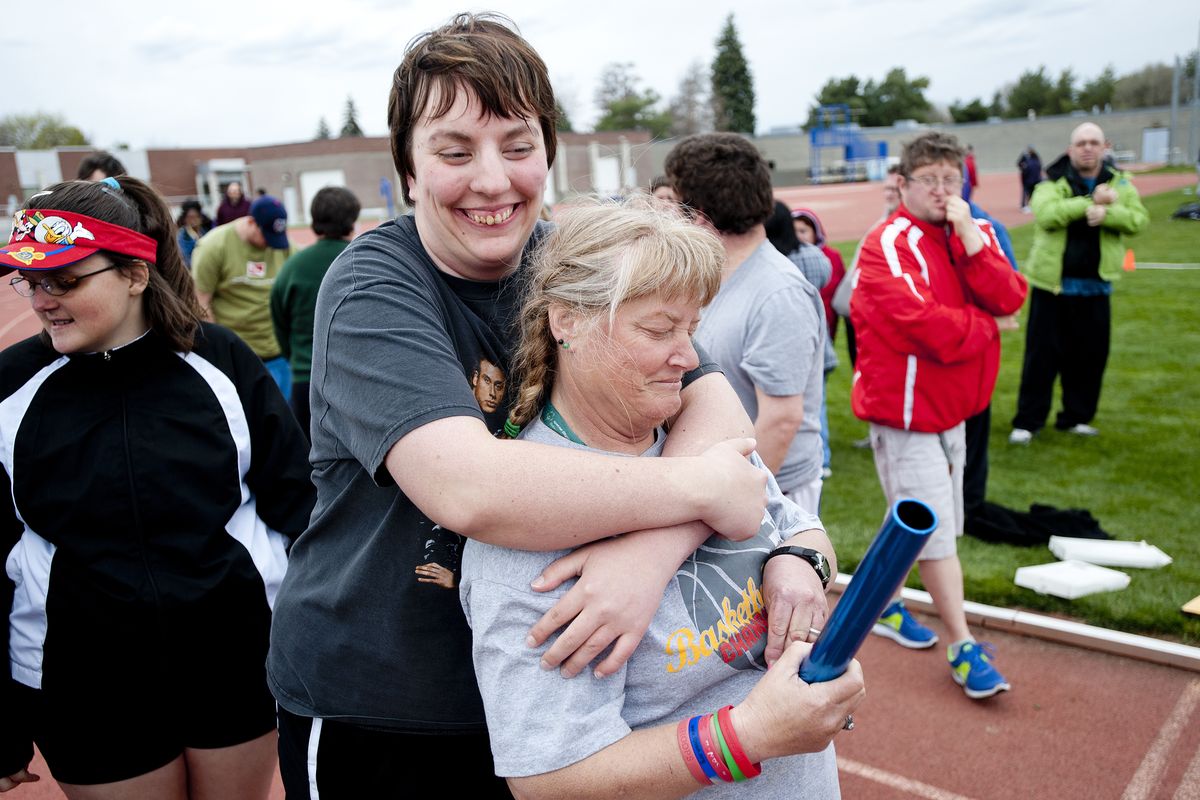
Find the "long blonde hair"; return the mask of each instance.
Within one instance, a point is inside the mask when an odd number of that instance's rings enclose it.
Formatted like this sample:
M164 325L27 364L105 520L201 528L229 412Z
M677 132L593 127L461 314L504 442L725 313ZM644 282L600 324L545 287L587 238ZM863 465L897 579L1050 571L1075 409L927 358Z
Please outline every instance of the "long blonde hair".
M526 275L519 318L520 341L514 361L514 373L521 377L509 419L512 426L523 427L545 403L556 374L557 344L550 329L549 314L552 305L560 305L581 319L595 323L606 317L611 324L622 304L649 296L682 297L706 306L719 291L725 251L716 235L684 218L679 212L645 196L635 195L620 201L582 201L556 213L557 228L538 246Z

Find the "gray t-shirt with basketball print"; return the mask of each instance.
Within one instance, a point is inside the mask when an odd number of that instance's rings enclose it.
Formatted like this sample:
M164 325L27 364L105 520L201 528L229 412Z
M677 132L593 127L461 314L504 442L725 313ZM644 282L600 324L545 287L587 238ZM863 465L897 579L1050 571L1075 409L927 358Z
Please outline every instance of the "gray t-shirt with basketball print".
M761 587L762 567L770 550L798 531L822 527L819 519L786 499L772 478L769 482L769 503L758 535L736 544L714 535L689 557L666 588L658 611L632 657L615 675L599 680L588 671L571 680L540 668L540 659L547 646L532 650L524 644L530 626L572 587L573 581L547 593L533 593L529 584L549 563L570 551L527 552L468 541L463 552L461 598L472 633L474 666L483 699L497 774L507 777L537 775L571 765L626 737L632 730L673 722L741 702L762 676L767 625ZM708 797L765 798L838 798L840 793L832 744L821 753L790 757L763 764L763 775L739 787L718 784L704 793ZM592 449L566 440L536 419L520 434L522 439L583 450ZM667 436L662 431L643 457L660 456Z

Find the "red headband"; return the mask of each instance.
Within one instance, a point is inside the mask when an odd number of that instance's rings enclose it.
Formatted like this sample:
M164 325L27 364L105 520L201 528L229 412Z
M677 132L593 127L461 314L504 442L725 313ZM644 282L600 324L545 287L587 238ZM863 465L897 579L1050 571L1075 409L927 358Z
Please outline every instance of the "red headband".
M8 245L0 248L0 275L17 269L41 271L57 269L86 258L101 250L108 251L155 263L157 244L153 238L124 227L79 214L51 209L31 209L16 211Z

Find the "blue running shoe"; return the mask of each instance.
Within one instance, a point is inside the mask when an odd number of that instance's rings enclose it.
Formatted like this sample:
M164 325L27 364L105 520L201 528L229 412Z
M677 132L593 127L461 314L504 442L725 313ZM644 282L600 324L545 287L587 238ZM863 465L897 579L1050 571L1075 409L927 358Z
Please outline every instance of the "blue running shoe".
M995 648L989 643L966 642L962 644L956 656L953 652L953 647L948 648L948 658L954 680L961 686L968 697L974 699L982 699L990 697L1000 692L1010 690L1010 686L990 662L995 656Z
M915 649L926 649L937 643L938 637L934 631L916 621L907 610L901 601L895 601L886 608L871 630L874 634L890 638L906 648Z

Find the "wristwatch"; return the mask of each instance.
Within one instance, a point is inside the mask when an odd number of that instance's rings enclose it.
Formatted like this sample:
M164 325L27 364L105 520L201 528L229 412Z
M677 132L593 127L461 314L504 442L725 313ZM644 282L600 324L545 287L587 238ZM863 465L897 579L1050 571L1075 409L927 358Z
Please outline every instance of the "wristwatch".
M827 588L831 577L831 570L828 560L823 553L813 549L796 546L782 546L774 550L767 556L767 560L780 555L789 555L797 557L809 563L820 578L823 588Z

